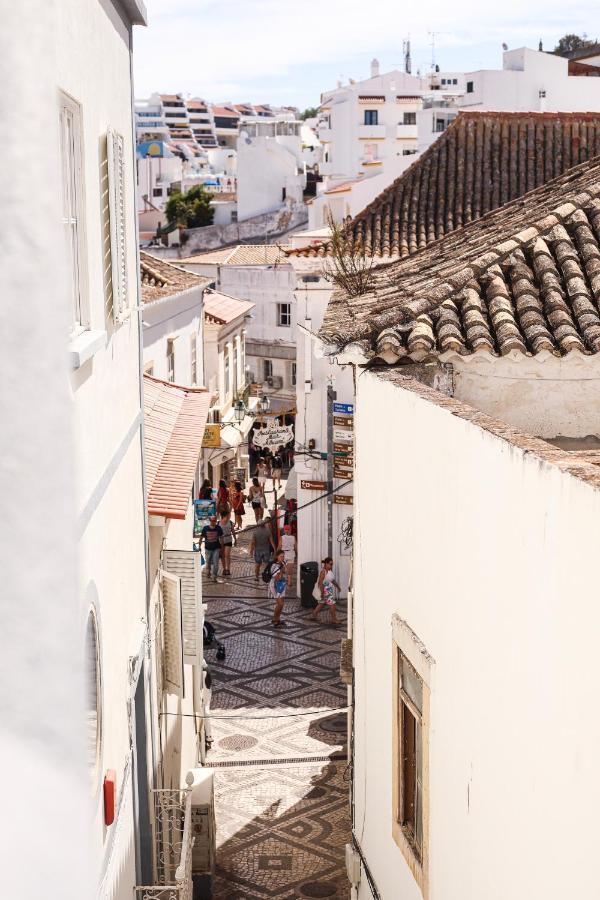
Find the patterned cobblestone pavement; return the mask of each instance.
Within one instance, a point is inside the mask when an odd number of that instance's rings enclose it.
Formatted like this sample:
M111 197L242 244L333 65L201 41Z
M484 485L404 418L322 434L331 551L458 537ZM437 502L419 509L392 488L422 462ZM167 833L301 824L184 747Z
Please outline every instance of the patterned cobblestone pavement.
M206 615L226 649L226 660L216 661L214 648L205 652L213 676L212 717L213 743L206 762L216 767L217 864L215 900L251 900L311 898L348 899L350 892L345 872L344 846L350 837L347 743L346 689L339 679L339 641L345 633L345 606L339 608L340 627L329 626L326 613L321 624L310 621L296 596L295 585L289 590L283 617L287 627L278 629L271 627L272 605L263 582L254 580L254 566L248 555L249 534L242 533L232 559L232 575L222 584L204 583L204 599L208 606Z

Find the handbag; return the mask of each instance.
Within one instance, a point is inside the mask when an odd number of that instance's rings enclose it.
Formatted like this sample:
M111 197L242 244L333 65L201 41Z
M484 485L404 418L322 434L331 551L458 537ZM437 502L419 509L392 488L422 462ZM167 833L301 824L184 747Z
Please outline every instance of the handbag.
M312 592L312 596L318 603L322 602L322 595L317 580L317 582L314 587Z

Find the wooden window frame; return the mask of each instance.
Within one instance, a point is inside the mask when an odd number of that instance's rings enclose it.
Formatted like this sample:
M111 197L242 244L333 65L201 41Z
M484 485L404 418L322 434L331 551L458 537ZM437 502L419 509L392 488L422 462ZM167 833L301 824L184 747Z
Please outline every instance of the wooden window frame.
M292 326L292 306L290 302L277 302L277 323L278 327L284 327L288 328Z
M428 900L429 892L428 870L429 866L429 744L431 667L434 662L422 643L406 623L395 614L392 620L392 662L393 680L392 721L393 725L392 746L392 835L422 893L424 900ZM402 770L403 758L401 743L403 735L402 718L405 707L420 721L422 753L421 780L422 784L422 830L420 847L416 845L414 836L404 822L404 806ZM400 668L402 657L407 662L422 684L422 708L420 712L400 685Z

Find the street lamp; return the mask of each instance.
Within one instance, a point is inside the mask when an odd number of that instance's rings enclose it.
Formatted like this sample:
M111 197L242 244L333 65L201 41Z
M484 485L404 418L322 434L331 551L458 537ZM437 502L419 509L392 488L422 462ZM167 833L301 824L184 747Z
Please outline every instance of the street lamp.
M257 406L258 412L261 414L267 413L269 411L271 404L270 398L266 395L263 395L259 400Z
M234 404L234 408L233 406L235 420L240 424L242 423L247 413L247 411L244 402L241 400L237 400Z

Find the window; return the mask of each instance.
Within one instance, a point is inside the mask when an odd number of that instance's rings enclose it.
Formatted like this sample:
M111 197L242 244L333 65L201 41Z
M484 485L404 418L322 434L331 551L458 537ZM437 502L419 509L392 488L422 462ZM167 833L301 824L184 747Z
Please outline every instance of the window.
M297 382L297 364L294 362L292 362L291 367L291 382L292 386L296 386Z
M378 125L378 110L364 110L364 124L374 126Z
M191 370L191 384L196 386L197 382L197 336L194 332L190 337L190 348Z
M111 275L113 310L113 318L115 322L121 322L128 306L127 250L126 237L126 210L125 205L126 183L125 158L125 142L123 136L109 127L107 134L107 153L108 175L109 209L111 248Z
M423 778L422 729L423 683L404 655L398 649L398 698L398 718L400 761L399 785L400 789L399 804L399 820L419 861L421 860L423 832L422 809Z
M268 378L272 377L273 373L273 365L271 360L264 359L263 362L263 380L267 380Z
M90 609L87 620L85 640L85 653L86 703L88 750L88 765L95 785L96 783L100 767L100 758L102 731L101 701L100 652L97 617L94 610Z
M466 87L466 92L469 93L473 93L474 91L474 82L472 81L468 81Z
M458 83L458 79L457 78L453 78L452 80L452 84L455 85L459 84Z
M82 163L81 128L81 113L79 105L66 95L60 94L60 112L59 110L62 196L62 220L66 254L67 269L70 275L70 289L74 330L88 325L84 267L83 192L84 194Z
M238 214L237 210L232 210L231 213L231 223L237 223L238 219Z
M283 187L282 190L282 203L285 203L287 194L287 190L286 187Z
M447 83L447 80L444 78L441 79L441 84L444 85L448 84Z
M435 132L437 133L444 132L446 123L444 119L437 118L435 121Z
M154 189L153 187L153 196L156 197L162 197L163 195L163 189L159 187L160 188L155 187Z
M175 382L175 343L174 339L167 339L167 380L171 382Z
M233 391L234 395L237 394L238 386L238 352L237 347L234 347L233 354Z
M428 861L429 788L428 783L429 761L429 685L431 669L434 661L418 637L399 616L393 615L392 620L393 646L393 693L394 697L393 738L393 811L392 834L424 896L427 897Z
M277 322L278 326L287 327L291 326L291 303L277 303Z
M409 155L413 155L417 153L417 149L404 149L401 154L405 156Z
M225 399L229 396L230 390L230 365L228 349L226 348L225 352L224 365L224 389Z
M416 125L417 121L416 112L403 112L403 125Z

